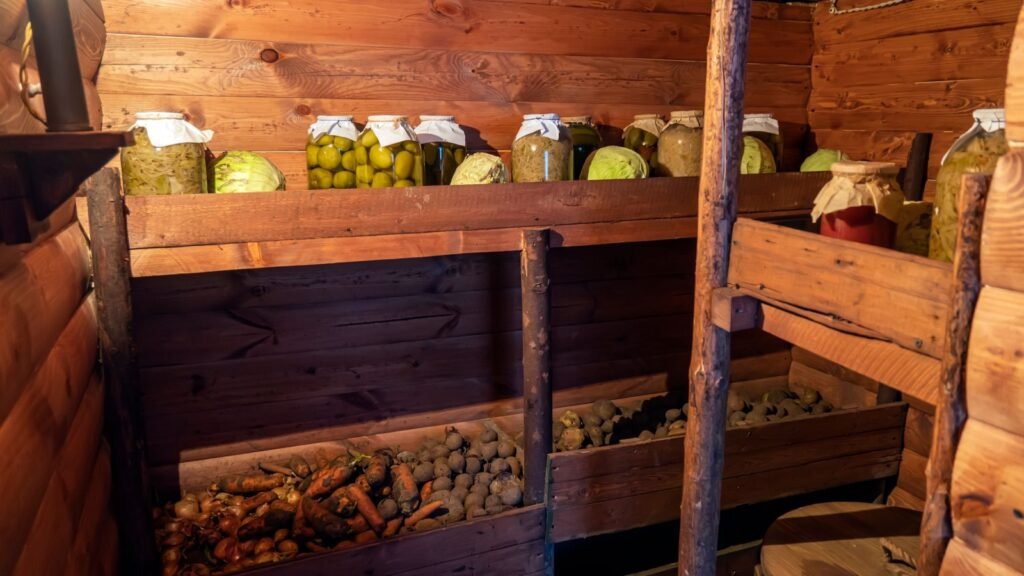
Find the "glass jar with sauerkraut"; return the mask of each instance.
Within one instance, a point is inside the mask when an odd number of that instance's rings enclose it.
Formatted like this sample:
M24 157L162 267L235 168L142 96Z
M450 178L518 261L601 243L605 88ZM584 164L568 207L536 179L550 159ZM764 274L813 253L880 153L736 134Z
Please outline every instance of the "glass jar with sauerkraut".
M938 175L929 243L929 258L951 262L955 249L959 198L962 176L969 173L992 173L1000 157L1007 153L1008 145L1005 133L1005 115L1003 109L983 109L974 111L974 125L957 140L943 158Z
M368 117L368 122L354 144L357 188L384 188L393 187L400 188L424 185L424 162L422 150L416 135L405 116L389 115L377 115Z
M699 111L673 111L669 122L659 136L657 145L658 155L657 174L661 176L676 177L700 175L703 139L703 113Z
M336 116L320 115L309 128L306 148L309 189L347 189L356 187L356 171L354 145L358 132L352 117L348 115Z
M458 167L466 158L467 153L465 132L455 121L454 116L440 116L422 115L415 131L423 150L424 164L424 185L449 185Z
M657 114L640 114L634 116L634 121L623 130L623 146L636 152L647 162L652 173L656 173L658 165L658 139L665 126L664 120Z
M513 182L534 182L567 181L571 179L572 151L571 138L567 127L561 122L558 114L531 114L524 116L522 124L513 144L511 154Z
M207 193L206 144L212 137L212 131L202 131L186 121L183 114L167 112L141 112L136 114L136 121L131 128L135 141L135 145L124 148L121 152L122 175L125 195L172 195L202 193Z

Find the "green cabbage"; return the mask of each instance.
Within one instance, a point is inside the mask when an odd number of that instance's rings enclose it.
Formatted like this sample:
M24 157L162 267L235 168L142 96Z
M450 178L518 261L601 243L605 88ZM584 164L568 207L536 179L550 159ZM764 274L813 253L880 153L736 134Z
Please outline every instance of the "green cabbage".
M760 140L752 136L743 136L743 153L741 161L741 174L753 174L776 173L776 167L773 154L766 144Z
M592 155L586 173L586 180L593 180L641 179L648 176L649 169L648 165L640 154L628 148L616 146L608 146L597 150Z
M804 160L800 167L800 172L815 172L830 171L832 163L839 161L845 161L851 159L846 154L838 150L826 149L819 149Z
M265 158L252 152L244 151L228 151L211 161L208 171L211 179L210 188L212 192L219 193L257 192L281 190L285 190L285 178L283 174L275 165Z
M451 181L451 185L465 185L499 183L507 183L507 170L499 157L484 153L476 153L469 156L456 168Z

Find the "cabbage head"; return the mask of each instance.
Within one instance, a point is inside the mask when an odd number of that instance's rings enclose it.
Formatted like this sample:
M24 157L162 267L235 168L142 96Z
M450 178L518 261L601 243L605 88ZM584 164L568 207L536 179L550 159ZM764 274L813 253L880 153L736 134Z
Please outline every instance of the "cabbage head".
M476 153L469 156L456 168L451 181L451 185L465 185L499 183L504 183L508 181L506 168L500 158L494 155L485 153Z
M758 174L773 173L777 172L773 154L766 144L757 138L752 136L743 136L743 151L740 169L741 174Z
M210 188L213 193L261 192L281 190L285 190L285 178L282 172L271 162L262 156L252 152L244 151L228 151L211 161L208 170L211 180Z
M608 146L597 150L592 154L585 179L592 180L640 179L648 177L649 168L647 162L636 152L628 148L617 146Z
M849 156L841 151L829 149L819 149L804 160L800 167L800 172L815 172L830 171L833 162L850 160Z

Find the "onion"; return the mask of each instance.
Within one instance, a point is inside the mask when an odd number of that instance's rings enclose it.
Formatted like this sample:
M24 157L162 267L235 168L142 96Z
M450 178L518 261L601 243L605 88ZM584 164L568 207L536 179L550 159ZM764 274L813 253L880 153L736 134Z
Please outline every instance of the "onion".
M190 520L195 520L200 514L198 503L194 497L190 499L186 497L174 504L174 512L176 517L178 518Z
M221 517L218 526L219 530L227 535L234 535L237 531L240 524L240 521L238 517L233 515L226 515Z
M181 552L180 548L176 547L172 547L164 551L162 555L162 560L164 564L179 564L181 557Z

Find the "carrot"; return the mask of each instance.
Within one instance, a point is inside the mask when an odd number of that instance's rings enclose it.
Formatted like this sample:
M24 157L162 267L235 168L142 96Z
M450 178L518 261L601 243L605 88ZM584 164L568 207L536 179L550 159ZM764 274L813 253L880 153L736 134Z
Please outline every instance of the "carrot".
M394 536L397 534L402 525L403 518L402 516L398 516L387 522L386 527L382 534L382 537L386 538Z
M324 506L307 496L302 498L301 507L303 511L303 515L316 532L324 536L334 539L344 538L350 534L347 523L342 519L332 513Z
M386 454L376 453L370 460L365 471L365 475L368 483L372 488L376 488L385 482L387 478L387 470L390 463Z
M262 516L249 518L242 522L237 531L237 536L239 540L249 540L258 537L273 534L277 529L287 527L292 520L291 513L281 510L269 510L266 514Z
M382 531L385 526L385 522L377 510L376 506L363 489L356 485L348 486L348 491L350 498L356 502L356 506L360 514L364 516L369 523L371 528L376 532Z
M350 481L355 473L355 469L350 466L337 466L334 465L319 469L312 475L310 484L304 495L314 498L330 493L340 486L344 485Z
M439 500L422 505L416 512L406 518L405 525L409 526L413 526L420 521L425 519L442 507L443 502Z
M368 493L372 492L372 488L367 480L365 474L359 476L353 481L353 485L361 489L363 492Z
M410 514L414 511L421 501L419 492L414 478L411 469L408 464L403 463L396 466L393 466L391 470L393 478L392 493L399 506L400 511L404 514Z
M350 530L354 534L370 530L370 525L363 515L358 513L351 518L346 520Z
M318 470L325 468L329 465L329 461L327 457L326 450L323 448L317 448L314 454L314 461Z
M310 541L305 542L305 547L310 551L316 553L323 553L327 552L332 549Z
M300 500L300 505L296 506L295 514L293 518L292 529L292 535L297 538L307 536L307 528L302 505Z
M271 490L243 500L239 506L243 511L246 516L263 504L268 504L277 499L277 495Z
M431 496L432 490L432 482L427 482L423 484L420 490L419 496L421 502L427 502Z
M356 512L356 504L349 495L346 487L340 487L324 502L330 511L343 517L350 517Z
M265 472L269 474L277 473L282 475L289 476L293 475L293 470L286 466L283 466L270 463L259 463L259 468Z
M378 540L378 537L376 533L370 530L367 530L356 535L353 541L358 544L362 544L372 542Z
M255 474L221 478L211 486L211 490L233 494L253 494L267 491L283 485L285 481L285 477L279 474L267 475L261 473Z

